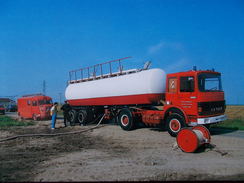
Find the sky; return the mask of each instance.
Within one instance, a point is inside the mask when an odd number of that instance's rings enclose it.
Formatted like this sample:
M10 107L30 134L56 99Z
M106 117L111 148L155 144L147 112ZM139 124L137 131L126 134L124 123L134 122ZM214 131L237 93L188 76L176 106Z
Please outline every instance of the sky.
M18 0L0 0L0 97L9 96L15 96L19 97L25 94L40 93L43 89L43 81L46 81L46 94L50 96L56 101L63 101L67 81L69 77L69 71L123 57L133 56L125 62L130 63L132 67L143 67L143 63L148 60L152 61L152 68L163 68L167 73L171 73L191 70L194 65L201 70L213 68L217 71L222 73L222 81L227 104L244 104L244 0L139 0Z

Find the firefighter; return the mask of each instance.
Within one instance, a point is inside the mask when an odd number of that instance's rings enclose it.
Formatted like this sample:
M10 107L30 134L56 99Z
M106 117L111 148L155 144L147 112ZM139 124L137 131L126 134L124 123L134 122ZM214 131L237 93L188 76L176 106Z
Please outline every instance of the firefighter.
M65 103L61 108L61 110L63 110L64 124L65 127L67 127L67 123L66 123L69 119L69 114L68 114L71 109L71 107L67 102L66 100Z

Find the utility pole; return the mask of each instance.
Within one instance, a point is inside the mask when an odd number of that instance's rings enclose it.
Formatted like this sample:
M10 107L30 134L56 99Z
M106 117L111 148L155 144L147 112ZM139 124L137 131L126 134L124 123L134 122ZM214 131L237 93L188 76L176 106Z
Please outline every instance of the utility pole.
M62 93L60 91L59 96L59 102L61 106L61 103Z
M47 81L43 80L43 95L46 95L46 82Z

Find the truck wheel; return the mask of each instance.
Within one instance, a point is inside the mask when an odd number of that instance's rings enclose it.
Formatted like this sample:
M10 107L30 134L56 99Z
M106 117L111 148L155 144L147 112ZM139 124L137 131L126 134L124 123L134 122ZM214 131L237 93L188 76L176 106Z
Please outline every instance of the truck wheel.
M87 117L87 112L84 110L80 110L77 115L77 119L79 123L84 125Z
M75 110L71 110L70 112L69 110L69 114L70 124L72 126L74 126L77 120L77 111Z
M122 129L128 131L133 129L134 128L134 124L132 114L130 110L126 108L124 109L122 109L119 114L118 118L118 122Z
M185 124L185 120L184 117L179 114L175 113L171 114L171 115L167 117L166 121L167 129L168 132L171 136L176 137L178 133L182 128L186 126Z

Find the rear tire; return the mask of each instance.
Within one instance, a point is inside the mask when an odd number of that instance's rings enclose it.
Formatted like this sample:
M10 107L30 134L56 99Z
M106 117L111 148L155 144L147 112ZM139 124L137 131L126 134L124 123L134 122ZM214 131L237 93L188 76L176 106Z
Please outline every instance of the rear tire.
M125 108L121 110L118 117L118 122L122 129L128 131L132 130L134 128L134 124L133 117L131 111L127 108Z
M86 123L87 116L87 112L84 110L80 110L77 115L77 119L80 124L81 125L85 125Z
M74 126L77 120L77 114L78 114L76 110L73 109L69 111L69 115L70 123L71 126Z
M182 128L186 126L184 117L182 115L175 113L171 114L171 115L167 117L166 122L167 127L166 125L166 127L168 132L171 136L176 137L179 132Z

